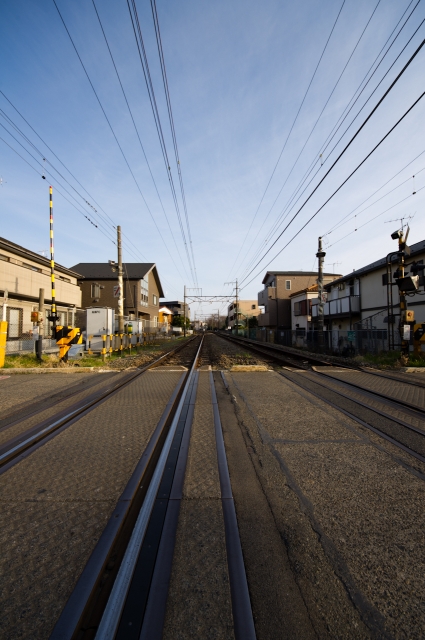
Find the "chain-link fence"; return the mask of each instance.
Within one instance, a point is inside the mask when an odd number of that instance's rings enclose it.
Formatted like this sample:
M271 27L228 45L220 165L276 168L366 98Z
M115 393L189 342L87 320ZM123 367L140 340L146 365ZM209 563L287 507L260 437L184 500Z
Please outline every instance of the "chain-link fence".
M237 334L260 342L264 342L302 349L309 351L341 356L346 357L353 357L357 355L376 354L389 351L388 336L388 330L352 330L348 331L332 330L323 332L323 341L319 340L319 332L315 331L291 330L270 330L257 328L246 330L239 330Z

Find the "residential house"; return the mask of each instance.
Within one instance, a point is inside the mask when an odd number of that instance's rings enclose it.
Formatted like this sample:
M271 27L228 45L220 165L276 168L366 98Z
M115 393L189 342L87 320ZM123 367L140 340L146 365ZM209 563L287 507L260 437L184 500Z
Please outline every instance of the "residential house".
M173 317L173 313L169 308L165 306L161 306L159 309L159 317L158 315L159 323L163 326L164 330L165 331L169 331L168 330L171 325L171 324Z
M290 295L291 305L292 330L297 332L299 334L303 333L303 334L312 329L312 320L311 316L312 310L312 304L313 300L317 299L318 291L318 285L315 284L300 291L295 292Z
M259 327L274 330L277 328L287 330L292 328L291 311L291 295L294 291L298 292L311 286L317 282L317 272L292 271L267 271L262 282L264 286L263 290L258 293L258 305L264 308L264 312L258 318ZM324 282L328 283L340 277L340 274L324 273Z
M389 325L398 326L400 312L398 287L393 275L397 267L397 255L392 255L390 263L391 281L387 288L387 257L382 258L368 265L339 278L324 287L328 294L328 301L324 306L324 321L326 329L335 329L343 331L359 328L378 329L387 329ZM407 305L409 309L415 311L415 323L425 323L425 298L422 286L420 292L410 294L407 299ZM405 258L405 272L409 276L412 261L425 264L425 241L421 241L410 246L410 255ZM312 313L312 321L317 322L317 305L313 300ZM393 303L391 307L391 290Z
M246 328L247 322L250 318L259 316L261 311L257 300L238 300L238 304L236 306L236 299L228 306L228 327L233 329L238 324L244 328Z
M174 301L166 301L162 304L172 311L173 316L185 316L186 318L190 318L190 307L186 302L186 308L184 302L176 300ZM184 311L185 308L185 313Z
M160 304L159 299L164 296L162 287L155 263L123 263L124 298L124 315L132 319L149 320L156 325L158 321ZM118 305L119 293L117 275L117 267L115 263L79 263L71 269L82 275L78 280L82 293L82 308L97 307L111 307L118 313Z
M43 330L45 337L51 334L51 325L46 318L51 315L51 274L50 259L3 238L0 238L0 297L4 303L0 308L0 318L8 321L8 340L17 340L21 338L31 338L33 327L31 319L31 312L38 311L39 295L40 289L44 289L44 317ZM78 283L79 273L55 262L55 296L60 325L74 325L75 311L81 305L81 291Z

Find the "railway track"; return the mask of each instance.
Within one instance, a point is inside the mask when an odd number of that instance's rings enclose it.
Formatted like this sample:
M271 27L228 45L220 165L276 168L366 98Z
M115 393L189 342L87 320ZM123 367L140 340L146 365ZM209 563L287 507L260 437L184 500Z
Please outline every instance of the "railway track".
M26 424L29 419L56 405L57 397L53 398L53 403L49 407L44 406L17 419L11 421L2 426L1 431L13 430L18 433L0 445L0 476L18 462L70 426L82 417L92 411L102 403L124 388L146 372L171 360L176 363L183 364L190 360L196 344L199 344L199 338L195 337L154 360L150 363L134 371L124 372L117 383L114 375L99 389L61 410L27 428ZM74 396L82 393L79 389L64 396L67 401Z
M196 341L196 353L192 354L195 341L191 345L192 352L190 370L181 377L142 456L139 461L50 636L51 640L85 639L141 638L153 640L162 638L181 505L199 380L198 363L204 338ZM208 379L214 418L214 429L221 497L234 632L236 640L250 640L256 638L229 476L221 426L212 373L202 372ZM183 361L188 364L188 351L186 347Z
M425 463L425 403L411 403L397 397L397 394L382 393L365 384L359 384L346 380L337 379L327 370L323 371L299 372L288 370L278 373L295 384L340 411L362 426L373 432L421 462ZM394 381L395 384L403 384L398 382Z
M304 354L299 354L288 351L285 351L284 347L262 343L248 339L222 333L219 333L220 337L236 344L242 345L255 353L260 354L277 363L287 366L306 369L309 366L319 365L332 367L333 365L322 358Z

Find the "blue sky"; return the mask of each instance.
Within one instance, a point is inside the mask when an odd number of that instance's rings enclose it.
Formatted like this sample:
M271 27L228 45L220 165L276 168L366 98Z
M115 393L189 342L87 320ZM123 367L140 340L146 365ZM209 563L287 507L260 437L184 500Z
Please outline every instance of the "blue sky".
M326 270L347 273L377 259L395 248L389 235L398 225L386 221L412 215L410 242L424 239L425 153L424 117L425 99L421 101L364 165L294 241L266 268L267 264L381 139L424 90L425 46L352 145L269 254L247 278L251 261L311 164L318 173L298 203L299 207L424 38L423 25L329 158L319 167L323 144L410 2L381 0L297 165L286 179L378 1L346 0L324 55L277 168L253 223L255 214L343 0L276 1L157 1L157 5L199 286L206 295L232 292L224 283L238 278L245 286L241 296L255 299L266 269L314 269L317 239L357 207L348 222L325 237ZM124 229L124 260L156 262L168 298L182 297L184 285L193 286L125 0L103 0L96 3L172 230L171 234L133 127L91 0L56 1L162 236L158 232L108 126L52 1L2 0L0 28L1 90L83 186L76 182L0 94L0 107L42 153L97 210L108 236L114 233L107 215ZM57 261L69 267L78 262L114 260L116 247L83 216L98 220L95 212L54 172L42 181L42 167L0 126L0 136L37 169L36 173L0 139L0 195L1 235L38 252L48 248L48 185L54 186L55 248ZM174 181L178 183L149 0L138 1L137 6ZM420 2L339 132L344 130L425 17L425 2ZM0 115L0 122L37 158L37 153L12 128ZM58 193L65 186L77 199L79 212ZM358 206L402 169L398 176L360 207ZM213 311L218 305L204 305L203 312ZM404 17L416 6L415 0Z

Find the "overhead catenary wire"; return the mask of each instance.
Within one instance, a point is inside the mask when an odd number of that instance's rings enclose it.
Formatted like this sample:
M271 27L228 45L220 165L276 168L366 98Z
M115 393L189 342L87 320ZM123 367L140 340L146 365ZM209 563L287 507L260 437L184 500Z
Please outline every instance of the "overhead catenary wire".
M372 196L370 196L362 203L357 207L350 212L328 231L322 235L322 239L329 235L355 218L366 211L371 207L404 185L412 179L412 176L410 176L404 180L395 187L363 209L352 215L357 209ZM424 167L417 171L416 171L415 175L418 175L424 171L425 167Z
M125 101L142 151L144 157L154 186L171 235L177 252L183 267L186 272L186 268L184 264L172 230L168 216L166 212L149 162L141 139L140 134L133 115L120 75L113 56L111 48L96 5L95 0L91 0L101 29L101 30L117 76L122 92Z
M230 270L232 272L244 246L253 224L256 218L276 171L295 125L308 94L321 62L337 23L343 8L346 0L343 0L342 4L337 15L320 56L303 97L280 152L272 172L250 224L234 262Z
M425 43L425 38L420 44L393 81L372 110L338 156L325 174L311 192L310 194L285 227L274 241L268 250L245 277L241 282L243 282L264 258L299 214L342 157L346 152L357 137L397 83L421 50ZM387 134L381 140L371 153L373 153L376 149L405 117L423 96L417 100ZM371 154L369 154L366 158L355 170L349 177L355 173L361 165Z
M116 246L116 236L110 236L111 230L102 226L97 220L92 220L87 213L90 213L81 209L68 198L65 194L66 193L77 202L75 198L62 186L65 192L64 194L57 185L57 179L49 171L45 170L46 174L51 177L51 182L54 186L55 192L61 196L66 201L93 226L109 240L112 244ZM148 262L147 258L143 254L133 243L129 242L126 235L122 234L125 239L123 242L123 246L128 254L132 255L136 260L140 260L140 256L143 260ZM5 139L0 136L0 140L5 144L31 168L35 172L40 176L41 170L35 167L10 144ZM43 165L0 123L0 124L7 132L35 161L43 170ZM173 289L174 287L167 282L163 277L162 279L163 282ZM115 227L111 225L114 231Z
M107 217L115 231L116 229L116 223L87 190L81 182L76 177L47 143L39 134L30 123L17 108L5 94L1 89L0 92L8 103L52 154L85 192L89 197L91 201L95 203L98 209L97 209L81 194L73 187L89 207L102 219L99 209ZM122 232L122 237L126 239L127 243L132 246L135 251L139 253L144 260L146 259L138 248L124 232ZM28 137L23 134L17 125L7 116L8 121L10 121L15 129L29 142L34 149L36 149L35 145L30 141ZM44 157L47 163L59 173L50 161ZM90 219L85 216L92 224L94 224ZM105 220L104 220L105 224L109 223ZM0 109L3 113L4 111ZM42 155L40 151L38 152Z
M378 0L365 26L356 43L337 80L324 105L300 151L284 181L273 203L267 216L270 214L288 181L303 152L319 122L329 102L337 87L349 64L369 25L381 1L382 0Z
M161 122L158 109L148 61L136 6L134 0L127 0L127 4L134 35L139 56L151 106L155 124L165 165L175 207L188 261L192 275L193 282L195 283L195 276L187 242L173 179Z
M328 247L329 248L340 242L359 230L360 229L366 226L378 218L407 200L417 193L425 189L425 185L417 190L415 194L410 194L399 201L378 214L348 233L347 234L331 243Z
M116 142L133 179L153 222L164 245L178 273L180 273L178 268L163 236L145 198L138 182L124 152L116 134L108 117L85 66L70 33L63 17L55 0L52 0L56 8L60 18L69 38L86 76L98 103Z
M358 170L395 129L421 100L425 96L425 92L423 92L402 116L385 135L378 143L357 166L322 205L316 211L286 244L263 268L267 267L273 260L281 254L283 250L289 246L292 242L318 214L351 178ZM262 272L260 272L244 285L244 288L257 277ZM249 273L242 282L250 275ZM254 268L250 273L256 268Z
M300 193L300 190L317 163L319 157L319 153L315 154L313 161L279 215L267 233L261 244L245 268L244 275L264 247L269 243L272 236L277 230L279 226L286 218L291 210L301 198L311 183L326 163L331 154L357 118L408 45L424 22L423 20L390 66L375 88L359 110L337 142L330 153L323 160L323 153L335 136L342 123L348 115L357 100L380 65L387 55L420 2L419 0L409 15L389 46L378 65L361 91L339 126L337 127L339 121L371 71L376 62L413 1L411 0L409 5L401 17L383 46L347 105L343 113L340 117L321 147L321 164L317 169L307 184ZM276 201L276 199L263 222L259 231L260 232L268 218ZM291 169L291 173L298 159L298 157ZM250 246L250 250L255 242L255 238Z
M195 277L195 283L198 287L197 279L196 266L191 235L188 213L180 161L177 142L171 100L168 83L165 60L163 51L161 35L156 5L156 0L151 0L151 7L160 62L164 88L166 99L170 125L177 168L185 217L188 236Z

